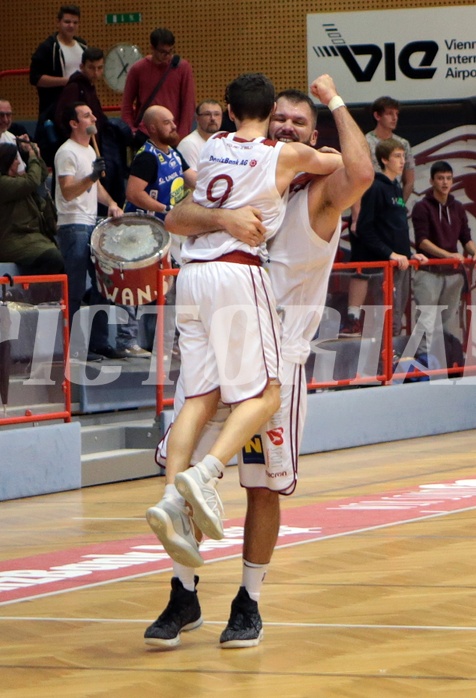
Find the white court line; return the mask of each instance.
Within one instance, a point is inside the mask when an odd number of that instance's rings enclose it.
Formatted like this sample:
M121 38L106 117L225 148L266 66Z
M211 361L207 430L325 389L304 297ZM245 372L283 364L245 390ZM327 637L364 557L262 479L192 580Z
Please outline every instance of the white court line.
M441 626L407 625L371 624L345 624L289 622L264 622L264 626L283 627L310 628L351 629L400 630L409 631L410 630L421 631L453 631L476 632L476 627L466 626ZM1 617L0 621L52 622L62 622L107 623L128 623L132 624L137 623L145 624L150 623L150 619L119 619L97 618L59 617L39 617L17 616L10 616L8 617ZM204 621L204 625L221 625L226 624L227 620L221 621Z

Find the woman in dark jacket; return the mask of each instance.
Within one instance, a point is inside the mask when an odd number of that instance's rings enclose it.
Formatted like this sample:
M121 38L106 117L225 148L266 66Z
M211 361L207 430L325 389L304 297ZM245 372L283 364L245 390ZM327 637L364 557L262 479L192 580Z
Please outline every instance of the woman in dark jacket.
M42 211L45 202L37 195L37 189L46 179L47 169L35 146L27 142L22 146L30 156L25 174L18 175L18 167L17 148L11 144L0 144L0 259L4 262L10 262L20 265L24 274L56 274L64 272L64 264L62 256L54 240L54 231L47 228L47 223Z

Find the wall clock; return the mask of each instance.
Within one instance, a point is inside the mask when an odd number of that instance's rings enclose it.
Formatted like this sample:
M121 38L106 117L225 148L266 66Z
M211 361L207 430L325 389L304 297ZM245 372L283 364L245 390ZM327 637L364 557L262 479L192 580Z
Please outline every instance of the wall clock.
M132 64L142 58L142 56L137 46L128 44L118 44L112 48L105 58L104 78L107 83L114 91L123 92L125 85L127 74Z

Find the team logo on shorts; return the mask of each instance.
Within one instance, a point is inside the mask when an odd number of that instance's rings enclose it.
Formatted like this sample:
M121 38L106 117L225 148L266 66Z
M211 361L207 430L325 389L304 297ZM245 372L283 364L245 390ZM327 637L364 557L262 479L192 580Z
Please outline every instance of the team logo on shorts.
M242 458L244 464L259 464L265 465L265 458L262 440L260 435L254 435L245 445L242 449Z
M278 446L283 445L284 441L284 436L283 438L284 431L283 427L279 427L268 431L266 433L273 445Z

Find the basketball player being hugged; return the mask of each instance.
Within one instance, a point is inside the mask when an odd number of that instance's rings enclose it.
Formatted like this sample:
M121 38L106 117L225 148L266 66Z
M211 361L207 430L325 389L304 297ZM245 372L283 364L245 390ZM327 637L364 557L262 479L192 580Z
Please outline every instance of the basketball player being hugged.
M185 534L190 530L187 511L174 486L174 475L193 463L197 466L177 476L175 481L192 507L194 522L214 539L222 535L218 498L214 486L223 466L279 407L279 385L268 378L278 376L277 335L272 292L259 264L260 255L268 256L261 244L264 232L288 229L281 247L279 237L270 241L271 261L275 244L277 276L285 281L291 268L294 282L301 273L297 289L320 269L318 280L299 298L292 297L291 288L280 290L284 300L295 305L315 305L316 284L321 306L338 239L340 213L369 186L373 175L365 139L345 108L328 75L313 83L313 92L333 110L341 139L343 157L320 153L297 142L316 143L315 110L306 95L291 90L280 97L269 131L282 143L264 140L268 119L252 111L250 94L243 85L248 76L233 82L228 91L231 112L238 120L238 134L220 135L209 140L232 148L217 154L206 146L202 154L197 190L200 194L201 168L211 162L238 162L236 167L219 176L229 185L221 195L222 208L208 209L186 202L167 217L168 228L183 235L221 230L215 233L194 238L186 246L195 257L206 241L209 262L184 266L195 276L208 275L205 288L217 278L221 283L229 276L228 302L246 310L249 324L253 308L260 320L266 318L268 323L244 336L241 328L225 342L242 353L246 342L246 356L252 369L248 386L220 385L224 402L237 403L218 438L200 463L188 451L182 464L171 458L172 438L168 445L165 497L147 513L149 523L175 562L170 604L146 633L146 643L159 646L179 643L180 630L199 626L200 614L194 583L194 567L203 563L193 534ZM232 605L232 616L220 640L222 648L256 645L261 639L261 621L257 608L260 586L275 544L279 527L279 492L293 492L297 459L296 440L302 431L303 419L296 414L293 423L299 434L283 434L291 453L287 477L258 482L250 470L241 482L247 488L248 512L245 526L244 583ZM280 195L289 184L290 174L305 170L322 174L293 197L283 222L282 211L269 222L271 207L252 208L262 190L268 186L268 202L274 185ZM293 355L287 360L299 365L294 389L286 377L285 389L301 391L307 352L302 350L303 338L292 335L293 351L300 345L297 358ZM210 381L208 385L196 378L198 390L213 407L202 411L200 417L207 417L216 409L217 391ZM216 285L207 304L210 326L214 311L219 314L222 308L212 303L224 298ZM302 325L311 338L320 316L319 312L310 315L306 309ZM241 186L248 175L247 193L233 199L235 180ZM291 232L298 236L303 229L294 267L291 255L295 245ZM194 390L192 377L184 369L185 395ZM179 302L200 303L190 284L192 295ZM241 174L238 163L256 163ZM190 442L187 422L180 432ZM205 375L204 365L197 364L197 376ZM189 396L183 409L197 401ZM286 161L288 178L279 167ZM265 91L263 82L258 89L261 99ZM250 287L248 299L244 301L244 289ZM203 195L195 199L209 206ZM263 306L257 306L256 297L264 299ZM269 155L269 161L263 160L263 151ZM265 479L266 467L259 465ZM241 204L242 211L230 209ZM252 341L258 344L253 354ZM254 94L254 105L260 101Z

